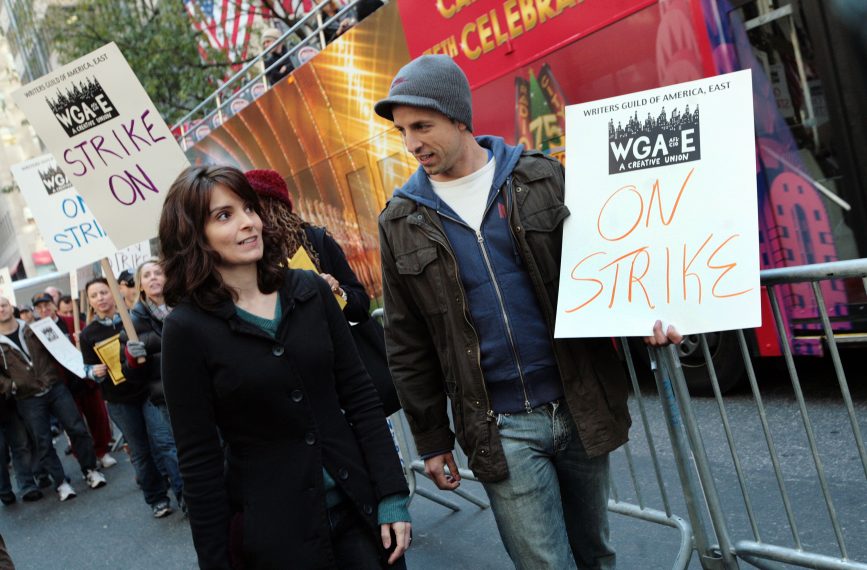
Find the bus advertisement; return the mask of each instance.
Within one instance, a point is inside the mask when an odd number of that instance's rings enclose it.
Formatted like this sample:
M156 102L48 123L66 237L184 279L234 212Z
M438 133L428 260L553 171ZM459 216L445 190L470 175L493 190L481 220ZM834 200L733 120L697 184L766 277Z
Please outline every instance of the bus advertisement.
M411 59L426 52L451 55L467 74L472 89L475 131L546 152L565 162L565 139L581 133L565 133L565 106L746 69L752 69L762 268L783 267L867 256L867 208L863 200L867 170L855 157L867 150L867 142L850 118L864 115L864 83L834 71L841 61L858 59L828 31L829 5L785 0L392 0L187 150L193 163L224 163L244 169L271 168L284 175L301 217L328 228L345 250L351 265L377 304L381 296L376 219L386 200L417 167L393 127L373 114L372 104L387 93L393 74ZM795 354L820 355L823 351L817 308L809 285L790 285L777 291ZM865 328L857 319L867 306L863 282L825 281L822 291L837 333L859 341ZM715 333L707 336L723 388L738 382L744 368L733 333ZM764 325L751 334L755 356L775 356L781 353L766 294L763 298ZM690 385L699 388L707 382L699 342L685 342L680 352Z

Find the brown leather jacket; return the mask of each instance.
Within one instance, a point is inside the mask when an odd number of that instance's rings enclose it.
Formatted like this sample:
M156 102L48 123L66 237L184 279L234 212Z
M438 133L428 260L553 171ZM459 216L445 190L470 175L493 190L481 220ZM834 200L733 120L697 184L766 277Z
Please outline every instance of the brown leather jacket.
M469 458L469 466L480 480L490 482L504 479L509 475L493 412L490 407L479 359L479 340L469 315L455 257L436 212L408 198L392 197L379 219L384 291L386 344L392 376L412 430L419 453L423 455L453 448L454 438L446 411L446 396L451 402L457 440ZM552 339L557 305L563 222L570 213L564 203L564 173L560 163L535 151L525 151L512 173L512 184L502 187L515 205L509 221L518 249L529 272ZM626 443L631 422L627 405L627 381L611 338L591 339L560 339L553 342L565 396L583 445L590 457L607 453Z
M62 380L54 359L29 327L23 321L19 321L18 333L29 354L23 353L15 343L4 335L0 335L0 393L12 393L14 384L14 396L19 400L31 397L44 391Z

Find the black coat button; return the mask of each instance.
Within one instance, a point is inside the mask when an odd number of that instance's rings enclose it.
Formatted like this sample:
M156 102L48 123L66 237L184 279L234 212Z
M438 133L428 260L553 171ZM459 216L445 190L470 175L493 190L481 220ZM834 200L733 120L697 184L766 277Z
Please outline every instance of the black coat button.
M279 357L283 355L285 350L283 346L281 345L275 345L272 350L272 354L275 356Z
M309 445L313 445L316 441L316 437L315 433L311 432L307 432L305 436L305 442Z
M347 470L345 468L341 468L338 472L338 476L340 480L346 480L349 478L349 474Z
M296 389L291 392L291 398L295 403L300 402L303 398L303 392L300 390Z
M364 514L369 516L373 514L373 509L371 505L367 504L364 504L362 508Z

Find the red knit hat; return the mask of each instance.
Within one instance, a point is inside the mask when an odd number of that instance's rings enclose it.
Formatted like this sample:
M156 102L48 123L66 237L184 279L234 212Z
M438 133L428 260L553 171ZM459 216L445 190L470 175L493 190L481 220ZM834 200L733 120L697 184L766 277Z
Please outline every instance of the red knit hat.
M286 204L291 212L293 211L293 204L288 192L288 188L284 179L279 173L274 170L266 169L258 169L245 172L245 176L255 192L261 197L276 199Z

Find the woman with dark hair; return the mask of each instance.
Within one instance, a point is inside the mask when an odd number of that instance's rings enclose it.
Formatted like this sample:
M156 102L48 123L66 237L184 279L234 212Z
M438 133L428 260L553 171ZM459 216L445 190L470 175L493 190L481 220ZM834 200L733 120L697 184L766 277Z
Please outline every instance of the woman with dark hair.
M161 354L163 321L170 311L164 301L163 291L165 276L157 259L150 259L137 266L134 279L138 289L138 299L130 311L130 316L139 341L128 341L125 331L121 336L121 342L125 344L123 367L124 377L128 380L148 387L150 403L159 411L164 420L163 424L152 427L159 432L151 436L152 453L161 472L168 478L179 507L185 511L183 499L183 484L178 463L176 448L170 426L161 377Z
M85 293L95 317L80 333L79 340L87 377L99 383L111 418L120 429L129 447L130 459L146 502L151 508L154 517L161 518L173 513L167 494L167 484L157 465L157 459L152 449L161 449L165 447L164 437L170 432L163 417L155 406L148 401L149 389L148 385L127 380L119 371L113 375L97 354L97 347L114 337L118 337L118 350L120 351L120 335L123 329L115 301L106 279L100 276L91 280L85 285Z
M311 225L295 213L285 180L279 173L273 170L251 170L244 174L260 198L263 211L263 219L272 226L277 235L283 261L290 258L302 247L306 250L321 276L328 283L335 295L341 296L345 302L343 313L350 325L350 330L358 352L380 396L387 416L399 410L400 404L388 368L383 331L377 320L369 318L370 297L350 266L341 247L324 228Z
M262 224L259 199L241 172L231 167L190 167L181 173L166 196L159 227L166 280L164 298L174 308L164 322L162 359L164 387L176 440L195 546L201 568L382 568L389 564L404 566L402 556L411 541L407 504L408 490L377 394L355 351L346 322L328 284L313 272L279 269L283 249L271 228Z

